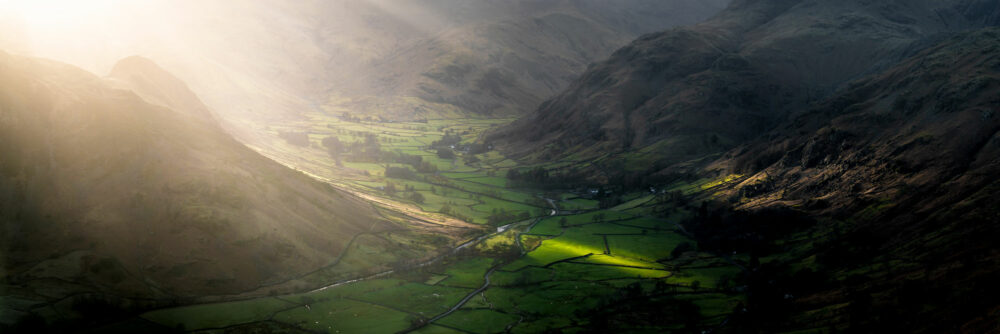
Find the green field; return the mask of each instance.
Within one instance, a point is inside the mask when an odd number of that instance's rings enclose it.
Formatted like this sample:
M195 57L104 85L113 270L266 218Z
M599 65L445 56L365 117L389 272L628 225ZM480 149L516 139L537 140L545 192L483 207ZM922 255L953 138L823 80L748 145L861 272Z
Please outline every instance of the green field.
M390 333L413 329L413 333L536 333L555 328L572 333L588 327L588 316L629 286L656 300L671 298L698 306L705 329L715 325L744 297L723 290L721 284L740 274L739 268L716 256L692 250L675 259L673 251L679 244L698 245L680 231L674 221L647 216L655 197L646 193L624 194L620 205L598 211L598 201L567 191L553 197L563 214L549 217L551 208L542 198L543 190L511 188L504 175L510 167L524 167L494 151L474 155L458 152L455 158L442 158L429 146L447 133L461 134L461 143L473 143L482 131L507 120L429 120L425 123L351 123L321 114L311 114L312 122L325 124L308 128L316 146L305 150L322 150L319 142L330 135L348 143L364 141L366 136L378 138L382 151L418 157L434 170L419 172L415 166L392 161L341 161L347 176L336 180L338 184L383 198L414 206L426 212L440 212L475 224L523 222L481 240L478 244L439 260L381 277L332 287L320 291L231 302L162 309L142 314L142 318L170 327L190 331L220 329L243 325L275 326L322 333ZM426 236L393 233L359 236L334 268L317 272L308 278L310 282L329 282L349 278L348 273L372 267L373 263L395 263L418 254L382 251L392 243L433 244ZM726 179L699 181L674 187L682 191L708 189ZM406 168L411 174L401 177L385 177L386 167ZM488 271L490 283L482 293L469 295L485 284ZM452 313L447 313L468 295L468 301ZM313 166L333 163L328 155ZM664 286L675 287L669 293L659 290ZM307 156L325 156L314 151Z
M720 281L739 274L739 268L706 254L693 262L671 262L670 253L677 244L694 242L673 230L652 231L609 223L588 223L561 228L559 237L544 239L537 248L501 266L491 275L491 285L482 293L475 296L459 310L422 327L417 333L450 333L455 332L492 333L505 331L509 327L512 332L533 332L554 326L562 328L586 327L587 319L578 317L617 291L636 282L649 292L657 281L680 287L677 291L693 291L695 284L702 293L682 294L682 300L696 304L708 325L730 311L743 297L715 290ZM348 284L312 293L255 299L249 301L191 306L156 311L144 314L144 318L170 327L191 330L215 328L269 321L306 330L331 333L378 332L399 332L417 324L417 319L429 319L448 310L485 281L484 274L500 260L473 253L458 258L397 275ZM522 233L534 233L524 224L482 241L483 248L514 247L513 239ZM568 221L589 221L595 212L565 217ZM642 225L669 226L648 217L641 217ZM602 211L606 217L629 218L613 211ZM557 221L557 216L542 221ZM546 228L541 222L535 228Z

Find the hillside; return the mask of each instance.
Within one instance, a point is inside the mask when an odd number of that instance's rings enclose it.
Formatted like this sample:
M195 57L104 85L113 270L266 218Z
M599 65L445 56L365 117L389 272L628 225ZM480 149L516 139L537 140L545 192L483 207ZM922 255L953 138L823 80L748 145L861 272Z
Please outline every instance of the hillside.
M737 1L711 20L696 25L643 36L587 71L565 91L542 104L537 110L491 136L509 155L532 161L551 159L593 159L609 154L622 156L609 159L631 161L632 168L648 168L635 172L649 174L686 162L705 164L713 157L767 131L790 115L831 94L848 81L886 68L945 33L996 23L996 8L987 1L884 2L804 0L800 1Z
M271 1L246 1L237 6L220 2L154 0L140 4L115 0L117 9L105 17L80 17L67 13L76 23L62 26L18 26L15 20L0 38L0 49L17 48L18 53L64 61L95 73L107 73L119 59L138 53L152 58L190 85L215 113L223 127L241 141L274 155L277 149L268 147L274 139L263 127L271 123L300 121L303 112L324 111L339 117L345 111L356 115L408 120L475 115L509 116L526 112L567 85L591 63L603 58L640 34L700 21L719 11L729 0L540 1L536 0L455 2L434 0L321 1L314 0L279 3Z
M327 108L349 112L368 111L390 118L408 119L434 116L443 111L497 116L518 115L534 108L543 100L563 89L592 62L598 61L640 34L680 25L693 24L716 13L725 5L725 1L628 1L611 3L602 1L566 2L523 1L512 3L497 11L510 14L482 17L407 43L357 71L357 75L332 89L335 93Z
M1000 29L992 28L953 36L882 73L852 82L848 88L816 105L812 110L784 124L765 137L747 144L712 166L718 172L746 174L745 180L719 190L716 195L744 213L793 208L814 217L828 217L848 224L825 223L813 228L816 232L831 229L839 231L805 254L815 256L816 264L826 275L845 277L850 273L861 276L845 280L840 286L816 284L795 300L798 309L820 308L843 302L859 303L858 295L874 296L866 316L850 318L853 328L933 333L950 332L959 327L968 332L991 332L1000 328L996 320L997 303L981 296L997 294L993 284L1000 275L1000 257L993 239L1000 234L1000 203L994 195L1000 185L994 177L1000 173L1000 74ZM884 263L892 263L892 271L876 270Z
M566 90L527 116L490 134L486 140L520 161L551 166L552 178L586 175L576 182L632 191L667 188L655 201L684 204L695 215L682 223L699 240L699 247L730 255L746 269L747 308L734 314L724 332L786 332L824 330L856 332L989 333L998 331L996 302L982 296L994 296L1000 258L991 240L1000 234L996 176L1000 162L998 130L1000 56L1000 4L984 1L889 2L805 1L738 1L707 22L642 37L589 70Z
M30 1L0 7L0 46L17 49L0 55L0 333L501 333L1000 333L1000 180L1000 0L332 0L215 2L151 0L138 5L122 0L81 4L66 0L61 13Z
M221 293L247 290L266 282L323 265L342 250L352 235L367 230L378 220L370 206L255 154L207 122L199 124L187 120L181 112L151 104L129 91L111 89L99 78L68 66L3 54L4 155L5 239L7 274L22 280L33 276L65 278L136 293ZM105 277L84 272L51 273L42 262L78 261L115 263ZM140 86L138 91L150 91L157 82L178 83L149 62L127 70L128 59L115 75L131 70L130 79L144 74L152 85ZM181 86L166 86L175 90L163 93L194 96ZM170 100L167 104L180 106L197 101ZM31 246L46 243L46 249Z
M88 321L101 321L102 313L85 313L89 304L100 310L123 308L127 310L209 298L305 289L387 268L398 261L414 261L434 255L437 249L475 229L437 225L421 227L421 222L382 209L257 154L220 130L207 109L183 83L145 58L131 57L122 61L107 80L70 66L45 60L0 54L0 197L0 243L5 317L1 323L6 325L27 314L53 319L73 317L61 312L82 312ZM419 237L444 243L403 243L383 241L378 233L391 230L397 240ZM353 246L379 252L380 256L355 259L348 251ZM334 267L345 255L352 263ZM59 309L59 314L46 313L49 306Z

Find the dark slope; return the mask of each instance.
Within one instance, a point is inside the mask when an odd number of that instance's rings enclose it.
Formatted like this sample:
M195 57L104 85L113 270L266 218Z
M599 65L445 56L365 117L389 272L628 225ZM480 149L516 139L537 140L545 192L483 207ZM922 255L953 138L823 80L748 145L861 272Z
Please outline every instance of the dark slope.
M660 1L630 0L613 2L601 1L516 1L499 4L475 3L469 5L471 11L456 15L467 17L478 11L483 11L478 17L464 21L430 36L407 43L346 78L333 90L338 95L330 105L356 112L365 110L396 118L426 117L429 112L451 109L461 114L469 113L500 116L522 114L534 108L543 100L562 90L592 62L605 58L612 52L640 34L698 22L718 12L729 1L723 0L702 1L682 0ZM341 101L342 98L364 98L360 100ZM419 98L422 103L414 102L412 98Z
M744 257L747 311L738 310L720 332L787 332L824 329L839 332L993 333L1000 331L1000 305L991 297L1000 294L994 283L1000 278L1000 251L994 242L1000 235L1000 200L996 200L1000 164L1000 29L983 27L996 24L1000 3L993 1L738 1L718 16L697 26L644 36L591 69L570 88L529 115L489 137L505 151L528 160L588 160L605 175L618 172L613 165L642 176L681 170L707 177L731 176L737 180L686 199L705 203L685 225L699 240L699 247Z
M790 303L798 310L820 309L843 303L852 303L831 318L827 315L800 316L786 328L830 321L851 325L855 332L889 331L934 333L955 332L983 333L1000 331L1000 303L991 297L1000 293L995 284L1000 277L1000 248L995 241L1000 237L1000 182L996 178L1000 173L1000 29L990 28L953 37L881 73L851 83L848 87L764 137L738 149L712 167L724 173L745 173L746 180L716 193L737 210L750 213L792 208L810 216L832 221L811 228L817 231L834 230L801 256L807 259L790 261L789 265L814 268L841 281L832 285L818 282L804 291L793 292L787 287L779 287L777 292L797 295Z
M765 1L737 1L713 19L697 25L644 36L587 71L564 92L543 104L534 112L491 136L506 152L525 159L554 158L595 158L606 154L629 153L624 156L656 167L649 174L670 165L709 157L727 150L768 130L789 115L830 94L847 81L882 70L927 44L927 40L946 33L995 21L996 3L984 1L878 1L769 0Z
M237 293L316 269L333 261L355 234L372 229L379 218L370 205L258 155L221 131L203 106L184 84L145 59L131 58L116 66L112 83L78 69L52 62L0 54L0 223L0 249L3 281L34 292L26 298L61 296L79 291L100 291L127 297L170 298L179 296ZM111 88L134 84L134 91Z

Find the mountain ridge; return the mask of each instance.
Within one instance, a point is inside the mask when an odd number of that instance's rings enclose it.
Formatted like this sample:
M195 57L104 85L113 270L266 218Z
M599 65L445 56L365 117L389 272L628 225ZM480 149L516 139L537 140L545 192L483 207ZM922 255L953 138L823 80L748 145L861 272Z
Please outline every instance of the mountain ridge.
M676 194L692 202L695 217L683 223L703 247L725 253L749 253L747 314L735 314L731 325L749 331L776 332L811 329L818 325L861 332L957 332L964 327L987 333L995 329L996 303L975 298L979 293L995 291L989 282L998 278L996 248L984 239L1000 234L993 176L998 172L997 74L1000 45L995 24L1000 4L986 1L890 1L738 0L717 16L700 24L643 36L592 67L564 91L528 115L490 134L486 140L524 163L566 160L584 162L550 171L590 177L580 183L627 190L659 189L675 181L696 178L721 180L693 195Z
M623 154L649 165L649 170L631 171L646 174L688 171L687 164L706 164L704 157L716 156L768 130L782 120L837 90L848 81L875 73L958 29L990 21L990 11L984 10L965 16L968 8L990 5L981 1L936 2L913 6L891 3L800 1L737 1L712 19L696 25L643 36L591 68L561 94L543 103L534 111L488 137L514 158L530 161L569 157L604 160L607 154Z
M404 245L379 241L378 234L391 230L397 238L423 238L432 234L446 244L469 233L468 226L426 226L409 217L392 213L258 154L226 134L193 92L181 81L146 58L128 57L105 79L62 63L0 53L0 123L0 210L3 281L14 286L7 294L32 301L52 295L75 302L82 298L113 298L111 304L139 308L204 298L229 299L277 291L293 291L391 266L392 255L420 259L435 255L439 245ZM381 250L386 257L353 263L351 267L333 268L352 246ZM330 278L304 277L321 271ZM373 235L372 240L354 240L363 235Z

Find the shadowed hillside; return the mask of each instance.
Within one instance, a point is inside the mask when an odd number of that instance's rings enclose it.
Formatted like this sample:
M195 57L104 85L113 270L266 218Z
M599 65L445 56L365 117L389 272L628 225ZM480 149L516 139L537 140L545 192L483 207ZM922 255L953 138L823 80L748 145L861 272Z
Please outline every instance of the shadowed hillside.
M854 329L893 330L933 333L954 331L959 326L967 332L991 332L1000 328L995 320L997 303L981 297L998 293L993 284L1000 275L1000 251L991 240L1000 235L1000 203L995 195L1000 186L996 179L1000 166L1000 29L993 28L955 36L922 52L883 73L852 82L847 89L827 99L808 112L779 127L764 139L756 140L713 165L722 172L747 174L748 178L716 194L744 213L791 207L816 217L829 217L850 223L846 225L821 224L817 230L832 228L840 232L812 251L823 271L832 276L860 275L833 286L814 285L795 301L798 309L818 308L849 301L858 307L869 307L869 314L848 319ZM865 306L858 295L875 296Z
M662 196L663 200L682 197L696 214L683 224L699 241L699 246L728 254L745 254L747 307L736 311L724 332L840 331L859 332L997 332L997 303L983 296L994 296L1000 258L992 240L1000 235L996 177L1000 163L998 140L1000 32L996 28L1000 4L988 1L773 1L738 1L708 22L642 37L592 68L560 95L543 103L535 112L491 134L487 140L513 156L528 162L567 161L578 166L554 177L578 176L581 182L630 191L656 190L672 181L699 178L717 181Z
M521 1L507 4L497 11L508 15L492 14L405 44L385 57L377 59L350 84L338 86L330 107L352 112L364 110L391 118L434 117L438 112L456 110L459 114L468 113L499 116L521 114L534 108L542 101L563 89L592 63L606 57L614 50L640 34L697 22L714 14L724 6L727 1L590 1L568 2ZM404 98L419 98L420 103L404 102ZM473 5L473 11L491 12Z
M624 154L616 160L640 161L648 174L683 162L708 163L706 159L766 132L788 116L831 94L848 81L886 68L943 34L996 22L996 9L982 1L955 1L895 2L776 0L772 1L738 1L708 22L641 37L586 72L565 91L541 105L536 111L491 136L509 153L527 160L566 158L597 158L607 154Z

